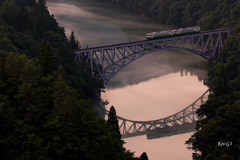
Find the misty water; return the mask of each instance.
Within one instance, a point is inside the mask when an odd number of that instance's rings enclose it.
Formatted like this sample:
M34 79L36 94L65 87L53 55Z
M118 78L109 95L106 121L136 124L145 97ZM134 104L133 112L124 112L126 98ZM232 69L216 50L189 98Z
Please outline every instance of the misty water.
M106 93L102 93L102 99L109 102L105 109L108 109L113 105L116 110L118 115L127 119L134 120L154 120L166 117L175 113L183 109L200 97L208 88L203 84L207 77L208 64L206 60L192 53L182 50L162 50L164 51L154 52L140 58L128 65L112 78L105 89ZM145 33L172 28L161 24L152 19L142 17L123 9L117 8L113 5L109 3L104 3L97 0L47 0L47 6L50 12L57 20L61 27L65 28L66 34L69 38L71 31L74 31L76 37L81 44L82 48L113 44L141 40L145 40ZM135 152L135 156L140 156L143 152L147 153L149 160L186 160L191 159L192 151L187 150L185 142L194 132L182 134L157 139L147 140L146 135L130 138L123 139L126 143L124 146L128 149Z

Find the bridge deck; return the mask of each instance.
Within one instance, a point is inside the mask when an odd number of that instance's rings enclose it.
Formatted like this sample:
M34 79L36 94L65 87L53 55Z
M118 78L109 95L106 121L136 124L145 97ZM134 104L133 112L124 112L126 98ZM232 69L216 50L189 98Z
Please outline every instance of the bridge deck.
M156 39L152 40L145 40L130 42L123 43L113 44L102 46L87 48L83 49L75 50L75 54L76 53L80 51L82 52L83 51L95 50L108 48L111 47L120 46L124 46L129 44L129 45L133 44L137 44L147 42L152 42L156 40ZM221 29L212 30L202 31L201 32L194 34L197 35L212 33L218 33L220 31L224 31L233 30L233 28L223 28ZM177 38L175 37L170 37L166 38L161 38L164 39L168 39ZM185 37L189 35L183 35L181 36L176 36L179 37Z

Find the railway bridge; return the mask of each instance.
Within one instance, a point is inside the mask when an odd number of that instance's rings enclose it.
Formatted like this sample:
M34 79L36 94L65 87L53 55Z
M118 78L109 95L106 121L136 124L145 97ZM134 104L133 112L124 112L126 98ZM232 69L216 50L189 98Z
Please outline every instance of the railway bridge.
M92 48L83 49L75 51L76 57L78 60L83 61L90 63L92 75L100 77L103 81L104 85L119 71L126 66L132 62L145 55L156 51L168 49L182 49L186 50L203 57L209 61L214 61L219 59L219 54L222 49L225 42L228 37L232 34L233 28L226 28L222 29L205 31L199 33L159 39L139 41L135 42L124 43L111 45ZM196 114L196 110L207 100L210 90L208 90L194 102L181 111L177 113L167 117L161 119L149 121L139 121L129 120L118 116L120 131L122 138L126 138L145 134L149 135L157 131L161 131L161 133L168 132L174 132L182 128L185 130L184 126L188 127L195 123L198 119ZM108 114L108 111L105 112Z
M92 75L98 76L102 79L104 84L105 84L119 71L126 66L132 62L145 55L156 51L168 49L183 49L189 51L198 55L210 61L218 60L219 56L218 53L223 49L223 45L227 38L232 34L233 28L225 28L223 29L204 31L199 33L174 37L163 38L161 39L148 40L133 42L110 45L84 49L79 50L75 51L76 58L81 61L85 61L90 63Z

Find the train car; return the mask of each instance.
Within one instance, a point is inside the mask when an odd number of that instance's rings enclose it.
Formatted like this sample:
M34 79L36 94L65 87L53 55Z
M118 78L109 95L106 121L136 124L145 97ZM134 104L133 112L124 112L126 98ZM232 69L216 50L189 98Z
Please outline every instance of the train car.
M200 27L198 26L194 26L192 27L182 28L171 30L166 30L158 32L146 33L146 39L150 40L152 39L156 39L168 37L183 35L192 34L200 32Z

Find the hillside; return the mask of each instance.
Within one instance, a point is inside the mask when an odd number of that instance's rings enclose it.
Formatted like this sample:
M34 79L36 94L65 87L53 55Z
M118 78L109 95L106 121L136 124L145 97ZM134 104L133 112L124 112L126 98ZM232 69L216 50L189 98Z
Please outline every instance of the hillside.
M74 159L95 160L111 160L116 159L127 160L140 159L134 157L134 154L123 147L123 142L119 133L116 117L116 111L110 112L108 121L97 117L97 113L93 112L93 108L95 104L100 102L100 98L96 93L100 92L103 88L102 82L91 75L89 64L75 61L74 50L80 48L79 42L75 40L74 31L71 35L68 40L63 28L59 26L53 15L50 15L47 9L45 0L39 0L37 4L35 0L0 0L0 151L1 159L6 160L18 159L19 160L31 160L36 159L53 160L57 159L62 160Z
M201 0L203 1L195 0L167 0L169 1L163 0L99 0L101 1L105 1L114 3L118 6L126 8L130 11L135 12L143 16L151 17L151 18L155 19L161 23L171 25L175 27L185 27L198 25L204 30L206 30L227 27L233 27L240 18L240 0Z

